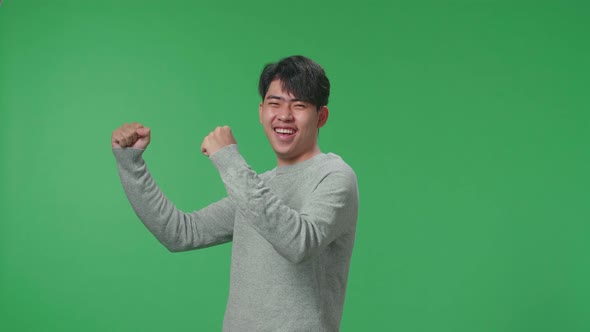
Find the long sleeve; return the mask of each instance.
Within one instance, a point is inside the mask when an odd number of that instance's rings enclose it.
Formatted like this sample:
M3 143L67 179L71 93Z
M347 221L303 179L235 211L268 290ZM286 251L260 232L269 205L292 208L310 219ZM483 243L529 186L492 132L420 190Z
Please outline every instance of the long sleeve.
M145 150L132 148L112 148L115 156L121 181L126 194L136 214L153 235L169 250L173 252L202 248L232 241L235 212L235 207L231 200L227 197L200 210L188 213L179 210L161 191L152 177L142 156Z
M321 250L341 235L354 232L358 213L358 191L356 179L353 171L348 168L336 168L332 170L326 170L321 180L305 201L301 209L296 210L289 207L269 189L257 174L253 172L239 153L236 145L230 145L216 152L211 158L220 173L229 197L235 204L237 209L245 215L252 227L272 245L278 253L293 263L300 263Z

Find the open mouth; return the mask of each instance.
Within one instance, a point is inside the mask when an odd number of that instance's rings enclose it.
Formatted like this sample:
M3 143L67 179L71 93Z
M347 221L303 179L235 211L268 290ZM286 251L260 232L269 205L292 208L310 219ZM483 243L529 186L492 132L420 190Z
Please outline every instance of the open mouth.
M289 128L275 128L274 131L280 134L286 134L290 135L295 133L296 131L295 129Z
M294 136L297 131L297 130L293 128L281 127L278 127L274 128L275 133L277 133L279 137L284 139L288 139Z

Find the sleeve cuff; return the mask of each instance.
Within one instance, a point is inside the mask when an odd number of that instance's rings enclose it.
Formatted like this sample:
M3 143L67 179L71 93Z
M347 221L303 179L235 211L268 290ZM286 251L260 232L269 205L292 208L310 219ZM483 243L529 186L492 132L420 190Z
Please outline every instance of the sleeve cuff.
M143 160L142 156L146 149L128 148L112 148L113 153L117 161L123 163L130 163L134 164L139 163Z
M238 167L244 165L246 165L245 161L239 153L238 149L236 144L232 144L222 148L209 157L209 158L213 163L220 173L225 174L231 173L231 169L234 167Z

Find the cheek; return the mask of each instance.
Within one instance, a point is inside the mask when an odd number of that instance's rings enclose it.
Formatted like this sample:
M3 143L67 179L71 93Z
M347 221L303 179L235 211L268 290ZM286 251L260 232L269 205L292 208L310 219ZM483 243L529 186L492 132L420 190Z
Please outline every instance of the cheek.
M265 120L265 124L269 127L272 127L272 125L274 118L271 116L266 116L264 122Z
M262 112L260 116L260 122L264 125L270 125L271 120L270 122L271 117L269 116L268 112Z
M299 123L303 125L307 130L314 130L317 128L315 128L317 124L317 119L316 119L312 116L304 116L299 119Z
M274 110L269 108L265 109L264 109L262 113L262 118L268 121L270 121L274 118L275 114Z

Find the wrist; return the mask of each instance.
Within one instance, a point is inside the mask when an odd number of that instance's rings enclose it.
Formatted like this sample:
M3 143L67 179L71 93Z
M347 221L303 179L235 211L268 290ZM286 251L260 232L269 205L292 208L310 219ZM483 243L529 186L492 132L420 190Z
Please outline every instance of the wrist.
M224 147L215 152L214 154L209 157L222 176L226 175L233 172L231 170L245 163L245 161L239 153L238 149L236 144L231 144Z
M218 149L211 154L209 155L209 159L212 159L214 155L216 155L224 150L231 151L229 150L237 152L237 144L230 144L228 145L227 145ZM223 152L222 154L224 154Z

